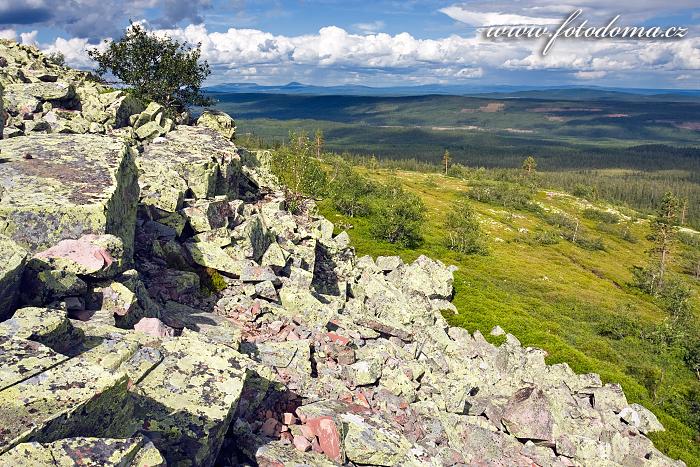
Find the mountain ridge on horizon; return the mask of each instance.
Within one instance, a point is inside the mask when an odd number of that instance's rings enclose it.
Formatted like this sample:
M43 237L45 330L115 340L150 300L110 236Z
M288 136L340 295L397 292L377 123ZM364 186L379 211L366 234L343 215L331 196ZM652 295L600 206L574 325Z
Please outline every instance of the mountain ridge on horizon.
M389 97L417 96L430 95L479 96L500 98L546 98L548 94L555 93L555 98L591 98L610 99L634 96L674 96L683 99L700 97L700 89L631 88L611 87L592 85L555 85L547 86L525 85L459 85L439 84L405 85L376 87L356 84L346 84L327 86L309 85L293 81L282 85L260 85L256 83L222 83L205 87L205 91L212 94L235 93L303 94L312 95L343 95Z

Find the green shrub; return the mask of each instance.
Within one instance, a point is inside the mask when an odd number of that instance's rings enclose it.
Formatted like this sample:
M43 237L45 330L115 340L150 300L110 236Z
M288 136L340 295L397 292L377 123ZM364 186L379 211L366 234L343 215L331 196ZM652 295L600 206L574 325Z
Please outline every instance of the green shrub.
M700 339L695 335L687 345L685 349L684 361L688 367L690 369L696 373L700 380Z
M370 213L371 195L377 191L377 187L368 180L355 172L348 164L334 159L334 171L329 191L335 207L338 211L350 217L359 216L365 216Z
M573 231L577 228L578 224L577 220L563 213L559 212L552 212L544 214L543 218L546 223L555 227L562 228L568 230Z
M583 211L583 216L584 218L608 224L617 224L620 220L620 216L614 213L606 211L590 208L588 208Z
M598 198L597 189L596 187L587 185L580 184L576 184L573 190L573 194L578 197L587 199L593 201Z
M384 240L390 243L396 243L406 247L414 248L422 242L421 228L424 222L426 209L422 200L417 195L405 191L398 182L391 182L389 185L382 187L372 209L370 232L375 239Z
M665 281L660 290L660 296L664 306L671 316L674 321L680 325L685 325L692 317L692 306L690 300L692 295L692 291L686 283L680 280L674 278Z
M561 239L560 235L556 232L547 230L548 231L539 231L534 234L534 239L537 244L542 245L553 245L559 243L560 239Z
M660 368L646 364L643 365L627 366L627 373L636 378L647 390L650 396L655 399L657 390L658 390L663 378L663 374Z
M474 254L485 255L489 253L483 237L483 233L478 219L473 209L466 201L454 203L447 217L445 225L447 236L445 240L447 248L466 254Z
M520 186L507 183L501 183L495 184L491 183L476 186L472 186L467 194L469 198L477 201L501 206L506 209L510 209L533 212L539 212L543 209L537 204L532 201L532 196L529 191Z
M642 334L638 319L636 317L637 314L632 306L628 304L615 315L603 314L603 319L596 324L596 331L599 335L610 338L614 340L620 340L626 337L638 337Z
M629 225L625 225L620 236L622 239L630 243L634 244L638 242L637 238L632 232Z
M307 133L302 131L298 132L291 131L289 137L289 143L272 152L271 163L271 170L287 188L287 208L292 212L297 212L301 206L303 197L317 197L323 195L327 186L327 177L319 161L314 157L315 152Z
M700 249L700 235L695 233L685 232L678 232L677 237L680 242L685 245L691 247Z
M571 240L575 244L584 249L592 251L605 251L605 245L602 237L598 237L592 238L581 235L579 235L575 241Z
M62 52L58 51L50 53L46 56L47 60L52 63L59 66L65 66L65 56Z

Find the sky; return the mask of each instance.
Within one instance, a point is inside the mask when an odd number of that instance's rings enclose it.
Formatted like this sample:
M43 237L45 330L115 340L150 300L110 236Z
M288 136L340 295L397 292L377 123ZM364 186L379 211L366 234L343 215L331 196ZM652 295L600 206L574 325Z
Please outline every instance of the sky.
M700 89L700 0L580 0L570 4L567 0L471 1L349 0L0 0L0 36L39 46L42 50L63 52L69 65L87 69L92 66L85 49L97 46L106 39L118 39L132 19L157 34L201 44L203 55L213 69L207 84L242 82L277 85L293 81L317 85L357 84L375 86L434 84L515 85L573 85L683 89ZM614 40L558 39L546 56L540 55L545 39L513 40L492 40L482 37L485 27L516 24L548 25L554 30L573 10L580 9L589 26L603 26L618 14L620 26L688 27L685 38L673 40Z

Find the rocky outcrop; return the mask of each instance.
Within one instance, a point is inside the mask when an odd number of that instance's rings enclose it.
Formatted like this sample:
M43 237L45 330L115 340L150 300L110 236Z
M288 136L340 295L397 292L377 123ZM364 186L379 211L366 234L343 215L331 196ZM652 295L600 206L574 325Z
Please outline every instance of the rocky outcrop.
M214 130L220 133L225 138L230 141L234 141L235 135L236 127L234 122L229 115L221 111L205 110L197 121L197 125L206 127Z
M98 82L96 78L88 73L71 70L53 63L32 46L20 45L11 41L1 40L0 45L0 56L3 60L0 69L0 85L5 89L2 97L6 117L4 137L8 138L37 133L64 133L77 134L88 133L105 134L115 129L128 126L130 117L144 110L143 104L123 90L114 90Z
M0 149L4 162L0 166L0 178L3 188L0 200L0 232L34 253L52 246L61 240L78 238L86 234L112 234L122 239L128 253L132 250L138 192L135 150L118 137L91 135L34 135L0 141Z
M399 257L357 258L345 232L337 234L332 223L317 214L313 201L306 201L297 215L287 211L284 193L265 168L265 153L249 153L230 142L236 125L224 116L206 113L197 126L173 126L156 103L126 117L131 129L107 134L32 134L2 141L0 233L0 273L0 337L0 464L65 465L245 465L600 465L683 465L658 452L645 434L664 429L651 412L638 404L629 404L618 384L604 384L596 374L576 375L566 364L546 365L544 351L522 346L516 337L499 329L506 342L497 347L479 333L448 326L443 314L458 312L452 303L454 268L423 256L408 264ZM11 104L17 109L52 102L64 103L90 95L73 72L62 74L38 55L30 73L16 57L4 82L14 85Z

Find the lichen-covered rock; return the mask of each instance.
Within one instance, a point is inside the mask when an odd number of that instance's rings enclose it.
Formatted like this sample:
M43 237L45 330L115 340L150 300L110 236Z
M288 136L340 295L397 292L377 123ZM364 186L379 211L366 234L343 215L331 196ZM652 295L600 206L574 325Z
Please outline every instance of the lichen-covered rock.
M75 239L87 234L112 234L122 239L128 259L132 251L138 189L134 150L116 137L90 135L34 135L0 141L0 149L6 162L0 166L0 179L5 190L0 203L0 231L33 253L52 246L62 239Z
M235 146L217 133L207 128L195 127L182 127L175 131L167 134L163 140L156 141L146 147L138 162L140 171L141 201L145 204L152 205L168 212L174 212L180 208L186 195L200 199L237 192L241 173L240 160Z
M150 122L157 124L155 125L160 125L163 119L164 111L165 110L163 106L155 102L152 102L137 116L133 126L136 130Z
M27 254L25 250L14 242L7 238L0 235L0 320L6 319L14 310L17 300L19 288L21 282ZM3 194L0 191L0 199Z
M227 200L205 201L201 200L193 203L187 207L183 208L182 212L187 219L193 230L198 233L210 231L216 229L223 228L228 225L228 217L232 214Z
M6 108L12 118L9 122L8 134L14 136L35 132L60 133L98 133L103 134L107 131L128 125L130 116L143 111L143 104L123 90L115 91L96 81L89 73L69 69L52 62L35 47L3 40L0 44L0 55L3 67L0 77L0 83L10 90L4 97Z
M399 256L378 256L376 259L376 264L378 268L385 272L389 272L395 270L404 263Z
M285 267L289 255L281 248L277 242L272 242L265 252L261 260L261 264L264 266L270 266L278 268L282 268Z
M0 391L38 374L69 359L67 357L40 343L7 335L7 329L0 328Z
M233 236L235 241L233 246L227 249L232 256L239 258L246 258L255 260L256 262L260 262L264 254L273 241L273 237L260 215L254 215L238 226L233 231Z
M104 369L81 358L73 358L57 366L15 384L0 391L0 418L3 422L3 429L0 433L0 454L21 442L28 441L50 442L59 439L72 436L104 436L110 429L112 420L121 414L122 403L126 398L127 379L125 374Z
M231 117L224 112L209 110L205 110L197 121L197 125L206 127L216 131L222 135L226 139L230 141L234 141L236 128L235 123Z
M351 461L357 464L366 465L391 466L400 465L409 452L411 444L402 434L393 429L378 417L372 417L364 418L357 414L345 414L340 417L347 429L343 441L346 456Z
M134 312L138 304L136 295L124 285L118 282L114 282L107 287L103 288L102 292L103 302L102 307L119 316L122 317Z
M87 291L87 284L74 273L60 270L44 270L26 269L23 279L22 303L37 306L46 305L61 299L69 297L78 297L84 295Z
M203 242L187 243L186 247L193 261L197 264L236 276L240 275L247 261L233 258L227 254L224 250L214 244Z
M513 436L522 439L530 439L534 441L553 443L553 427L554 421L551 412L550 402L546 396L538 387L527 387L516 392L505 407L501 418L502 422Z
M174 337L174 329L164 324L157 318L143 318L134 326L134 330L140 332L147 334L154 337Z
M631 404L630 406L623 409L620 413L620 418L628 424L635 427L641 432L645 434L658 431L664 431L664 428L653 413L644 407L638 404Z
M138 140L143 141L151 141L156 138L162 135L166 132L164 128L159 125L155 122L151 121L146 123L135 130L134 133Z
M40 82L32 83L10 84L6 86L6 94L13 94L29 95L41 101L57 101L71 99L75 96L75 89L73 85L69 83L61 81L53 82Z
M34 442L22 443L0 456L0 462L6 465L20 466L24 465L66 467L80 466L91 467L125 467L129 466L148 467L165 467L165 461L159 452L148 439L142 436L125 439L99 438L68 438L49 443L42 443Z
M62 352L71 347L74 339L74 329L65 311L40 307L26 307L18 309L11 318L0 324L0 336L28 339L40 343L58 351Z
M0 81L0 139L4 138L3 137L3 130L5 126L6 122L5 123L6 117L5 118L4 99L4 87L2 83Z
M241 355L227 347L211 343L189 331L185 331L181 337L166 340L161 347L164 357L163 362L150 372L137 387L136 391L141 397L138 403L138 414L144 421L143 430L167 459L168 464L206 466L213 464L237 405L246 375L240 363Z
M290 449L289 445L284 445L279 442L272 442L260 447L255 454L256 463L261 467L278 467L282 466L289 467L305 467L309 466L320 467L332 467L337 465L322 454L314 452L301 452L298 450Z
M404 290L409 291L417 291L432 299L436 298L445 299L451 298L453 287L453 273L440 262L422 255L413 262L402 269L396 270L396 276L392 278L395 283Z

